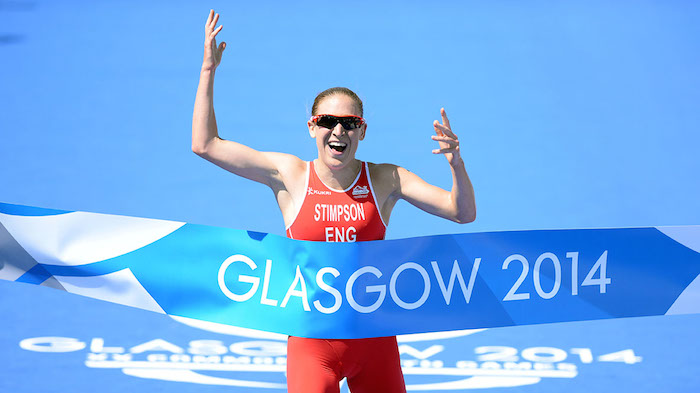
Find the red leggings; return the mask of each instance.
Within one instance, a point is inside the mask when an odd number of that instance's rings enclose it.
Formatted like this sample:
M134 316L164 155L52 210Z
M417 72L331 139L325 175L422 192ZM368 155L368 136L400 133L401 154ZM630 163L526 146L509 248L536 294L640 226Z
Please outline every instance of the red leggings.
M346 376L351 393L405 393L406 391L400 364L396 337L386 337L363 339L314 339L295 337L289 337L287 352L287 381L289 393L336 393L340 392L339 383Z

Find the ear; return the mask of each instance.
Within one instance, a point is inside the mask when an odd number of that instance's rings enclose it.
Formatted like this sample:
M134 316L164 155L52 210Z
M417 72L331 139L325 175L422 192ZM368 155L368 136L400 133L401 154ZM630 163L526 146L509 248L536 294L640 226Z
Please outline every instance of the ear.
M315 123L309 120L307 123L307 124L311 138L316 138L315 127Z
M366 122L365 124L362 125L361 131L360 135L359 140L364 140L366 132L367 126Z

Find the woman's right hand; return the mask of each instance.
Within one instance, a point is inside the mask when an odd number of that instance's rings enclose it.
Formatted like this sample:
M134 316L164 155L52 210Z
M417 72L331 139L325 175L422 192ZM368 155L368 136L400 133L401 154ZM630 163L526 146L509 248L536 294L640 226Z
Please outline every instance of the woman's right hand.
M216 35L220 32L223 27L222 25L215 29L217 23L219 18L219 14L214 12L213 8L209 14L205 27L204 59L203 59L202 70L207 70L214 71L220 63L223 52L226 46L226 42L221 42L217 47L216 40Z

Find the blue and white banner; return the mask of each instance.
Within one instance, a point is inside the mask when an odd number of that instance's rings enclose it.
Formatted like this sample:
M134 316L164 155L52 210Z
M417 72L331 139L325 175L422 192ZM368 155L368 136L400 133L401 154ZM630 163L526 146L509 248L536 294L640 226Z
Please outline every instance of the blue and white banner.
M356 243L332 243L297 241L269 234L159 220L90 213L60 211L0 203L0 279L47 286L90 297L172 315L297 336L321 338L357 338L461 329L700 312L700 226L644 228L526 231L463 234Z

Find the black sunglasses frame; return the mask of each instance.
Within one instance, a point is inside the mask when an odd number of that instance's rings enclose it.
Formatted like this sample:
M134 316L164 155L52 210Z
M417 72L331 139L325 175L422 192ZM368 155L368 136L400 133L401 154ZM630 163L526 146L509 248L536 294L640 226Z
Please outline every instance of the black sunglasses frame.
M357 116L337 116L325 114L312 116L311 121L320 127L323 127L329 129L333 129L339 122L345 130L350 130L360 128L365 122L364 118Z

